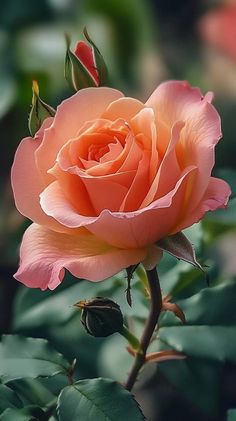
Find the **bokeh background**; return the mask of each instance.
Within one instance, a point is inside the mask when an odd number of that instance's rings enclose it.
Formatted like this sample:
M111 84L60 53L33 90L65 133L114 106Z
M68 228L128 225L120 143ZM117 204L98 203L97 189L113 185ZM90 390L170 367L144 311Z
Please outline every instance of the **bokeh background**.
M41 97L55 107L64 98L72 94L67 85L63 75L63 66L65 51L64 32L70 34L74 45L82 36L82 30L85 25L103 54L109 70L111 85L129 94L145 101L159 83L167 79L185 79L195 86L199 86L203 92L215 91L215 104L222 118L223 138L217 148L215 174L221 176L231 184L234 197L236 181L236 28L236 1L181 0L40 0L0 0L0 135L1 139L0 172L0 333L16 332L49 338L58 348L70 356L75 352L79 353L81 377L92 377L100 374L98 366L108 362L119 370L119 357L110 362L108 355L103 351L103 362L97 360L102 341L86 337L82 332L78 318L72 318L65 330L62 318L56 318L56 311L61 312L62 301L50 302L51 294L34 292L27 293L24 288L19 286L12 276L17 266L19 245L22 234L29 223L15 209L11 191L9 176L15 150L21 139L29 134L27 120L31 102L31 85L33 78L39 82ZM218 379L217 411L213 407L211 383L209 383L208 362L203 373L202 384L206 386L205 394L209 396L208 405L200 405L180 390L165 372L158 369L153 373L147 373L136 392L149 420L154 421L184 420L225 421L228 408L236 407L236 366L230 363L225 364ZM205 257L211 258L214 283L232 282L236 274L236 206L233 202L227 213L219 212L213 217L208 217L201 228L201 240ZM217 10L223 13L225 8L231 8L230 20L220 26L218 22L207 18ZM24 309L31 309L36 305L35 321L31 324L24 321ZM51 326L47 322L48 306L54 306L54 320ZM191 295L204 286L202 282L186 295ZM181 370L171 367L174 377L181 375ZM236 295L232 312L236 316ZM231 31L228 37L224 36L227 29ZM42 311L41 299L45 303ZM235 20L232 19L234 9Z

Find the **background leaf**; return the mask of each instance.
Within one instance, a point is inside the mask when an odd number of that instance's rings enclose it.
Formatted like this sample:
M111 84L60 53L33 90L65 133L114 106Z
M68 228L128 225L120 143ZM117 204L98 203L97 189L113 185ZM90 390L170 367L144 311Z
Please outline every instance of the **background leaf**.
M5 385L0 385L0 412L1 412L7 408L19 408L22 406L22 402L21 401L15 392L10 388Z
M99 421L106 421L110 420L123 421L127 414L130 420L137 421L145 420L137 403L129 392L117 383L111 380L99 378L97 379L79 381L72 386L66 387L61 393L58 400L58 405L57 409L58 415L60 421L75 421L79 420L94 421L95 419Z
M20 409L6 409L0 416L0 420L3 421L33 421L35 420L46 421L49 419L48 418L42 409L36 406L31 406Z
M227 414L227 421L236 421L236 409L232 409L228 411Z
M51 348L46 340L42 339L26 338L16 335L4 335L0 344L0 377L4 383L15 379L28 377L30 378L50 376L60 373L66 374L66 370L69 368L69 364L64 357L52 348Z

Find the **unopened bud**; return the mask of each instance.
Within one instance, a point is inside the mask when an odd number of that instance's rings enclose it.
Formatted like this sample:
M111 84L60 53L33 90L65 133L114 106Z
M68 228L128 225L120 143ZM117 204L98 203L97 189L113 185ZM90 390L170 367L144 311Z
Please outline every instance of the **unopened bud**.
M80 40L77 44L74 52L71 51L70 46L70 38L66 35L67 48L65 62L65 77L68 82L73 89L77 91L83 88L100 86L106 84L107 78L107 69L103 58L100 52L97 47L91 39L88 34L88 33L85 27L84 31L84 35L88 43Z
M85 328L88 333L93 336L98 337L105 337L117 332L121 331L123 327L123 316L120 309L119 305L113 301L108 298L101 297L97 297L87 301L80 301L74 305L82 309L81 317L81 321Z
M29 116L28 125L31 136L34 136L35 134L40 128L44 120L49 117L53 117L55 114L55 110L49 105L42 100L39 95L39 87L37 82L33 80L32 87L32 93L33 91L32 100L32 105L31 110Z

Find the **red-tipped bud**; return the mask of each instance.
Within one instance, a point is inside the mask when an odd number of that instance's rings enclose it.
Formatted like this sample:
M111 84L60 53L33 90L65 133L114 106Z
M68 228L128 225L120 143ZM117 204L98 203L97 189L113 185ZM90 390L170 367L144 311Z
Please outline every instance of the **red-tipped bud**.
M94 56L92 47L88 45L83 41L79 41L76 46L74 53L88 71L93 78L97 86L99 85L99 77L98 72L96 67L95 58Z
M65 60L65 77L72 88L77 91L83 88L92 87L102 86L107 84L107 69L103 58L100 52L97 47L91 39L88 34L86 29L84 29L84 35L88 43L79 40L73 53L70 49L70 39L67 35L66 38L67 48Z

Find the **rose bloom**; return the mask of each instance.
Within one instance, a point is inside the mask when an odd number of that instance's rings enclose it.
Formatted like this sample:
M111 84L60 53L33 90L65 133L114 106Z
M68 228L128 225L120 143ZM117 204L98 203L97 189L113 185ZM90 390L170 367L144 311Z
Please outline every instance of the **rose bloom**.
M74 276L94 281L102 280L131 265L143 262L151 269L160 258L161 252L155 244L161 238L176 233L200 220L207 211L225 207L230 193L229 186L223 181L211 176L214 160L214 147L221 136L220 117L210 102L213 95L203 96L198 88L191 88L187 82L171 81L160 85L145 104L135 99L126 97L119 91L109 88L89 88L81 90L60 105L54 118L47 118L33 140L29 137L23 140L17 150L12 170L12 182L16 204L20 212L35 222L25 231L20 251L20 267L14 277L28 286L54 289L60 284L67 268Z
M231 4L226 4L213 10L209 12L201 19L199 27L201 36L206 42L224 53L233 60L236 61L236 2Z

